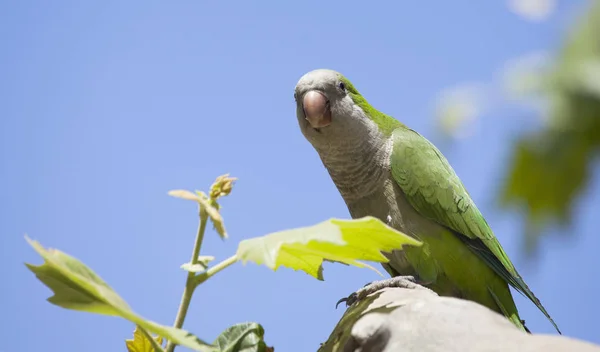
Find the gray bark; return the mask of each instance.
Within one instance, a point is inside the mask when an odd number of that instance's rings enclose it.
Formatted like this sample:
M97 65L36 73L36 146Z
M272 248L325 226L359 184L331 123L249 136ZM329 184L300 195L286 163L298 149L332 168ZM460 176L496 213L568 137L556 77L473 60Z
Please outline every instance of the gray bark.
M474 302L448 297L441 297L432 291L420 285L413 289L397 288L385 288L372 294L348 309L326 342L320 346L319 352L332 351L348 352L435 351L458 351L462 352L479 351L541 351L556 352L561 351L600 352L600 346L560 335L546 335L528 334L515 327L509 320L487 308Z

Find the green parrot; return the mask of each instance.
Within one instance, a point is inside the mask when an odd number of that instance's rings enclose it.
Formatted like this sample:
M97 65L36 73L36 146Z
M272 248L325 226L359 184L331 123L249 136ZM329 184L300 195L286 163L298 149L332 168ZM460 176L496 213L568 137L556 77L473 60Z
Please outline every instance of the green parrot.
M510 290L509 285L530 299L547 317L560 334L558 327L517 271L455 172L441 152L428 140L402 123L372 107L347 78L334 70L318 69L301 76L295 88L296 113L301 132L316 150L348 208L352 218L372 216L423 242L422 247L408 247L385 254L391 261L382 265L393 278L415 280L439 294L475 301L505 316L519 328L528 331L519 315ZM372 283L375 288L382 287Z

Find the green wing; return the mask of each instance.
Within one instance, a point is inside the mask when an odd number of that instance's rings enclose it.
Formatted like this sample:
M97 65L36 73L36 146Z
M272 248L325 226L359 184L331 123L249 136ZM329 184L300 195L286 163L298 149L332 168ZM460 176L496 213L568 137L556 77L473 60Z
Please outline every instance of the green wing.
M434 221L452 230L463 241L488 265L500 276L518 291L526 296L541 310L560 334L559 329L539 300L532 292L518 273L482 215L474 203L460 180L446 159L436 147L425 138L414 131L407 128L398 128L392 133L393 145L391 160L391 169L393 177L406 195L409 202L421 215Z

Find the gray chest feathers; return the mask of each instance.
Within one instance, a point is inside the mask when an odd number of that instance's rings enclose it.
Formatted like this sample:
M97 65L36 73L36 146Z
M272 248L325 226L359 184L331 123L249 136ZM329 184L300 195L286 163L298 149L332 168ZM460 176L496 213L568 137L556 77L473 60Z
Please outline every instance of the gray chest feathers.
M366 216L372 216L377 218L392 227L412 236L419 238L420 228L424 219L417 213L407 200L403 192L391 177L384 180L379 188L369 195L351 201L345 200L352 218L358 218Z
M373 130L369 134L369 138L361 137L332 139L325 143L312 143L348 207L352 218L372 216L401 231L417 238L432 232L438 225L432 221L421 216L410 204L404 194L391 175L390 158L393 146L392 140Z
M370 158L361 159L357 157L355 163L344 162L341 158L337 160L328 160L324 162L334 183L342 196L348 208L352 218L358 218L366 216L372 216L377 218L392 227L416 238L424 239L428 234L437 233L435 230L441 225L420 215L408 201L404 193L392 177L389 162L389 153L392 149L385 145L380 154L371 154Z
M318 150L321 159L324 165L327 169L334 183L340 192L346 203L353 202L381 191L385 181L391 177L390 168L390 156L392 149L392 144L390 140L381 140L376 142L372 140L364 141L359 141L342 145L330 146L325 149Z

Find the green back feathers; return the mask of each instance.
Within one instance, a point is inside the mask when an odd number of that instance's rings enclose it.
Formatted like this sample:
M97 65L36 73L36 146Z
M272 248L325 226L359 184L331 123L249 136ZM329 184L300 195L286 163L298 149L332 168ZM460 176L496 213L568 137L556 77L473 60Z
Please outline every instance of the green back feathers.
M399 127L405 127L402 123L392 117L377 110L372 106L368 102L356 89L348 79L340 75L340 79L345 85L347 91L354 103L360 107L371 120L377 124L381 132L386 136L390 136L395 129Z
M408 201L421 215L434 221L450 229L477 255L505 281L527 297L543 312L559 333L559 329L539 300L532 292L518 273L482 215L475 205L462 183L446 159L437 148L426 139L414 131L407 129L397 129L393 134L394 144L391 160L391 168L393 177L406 196Z

